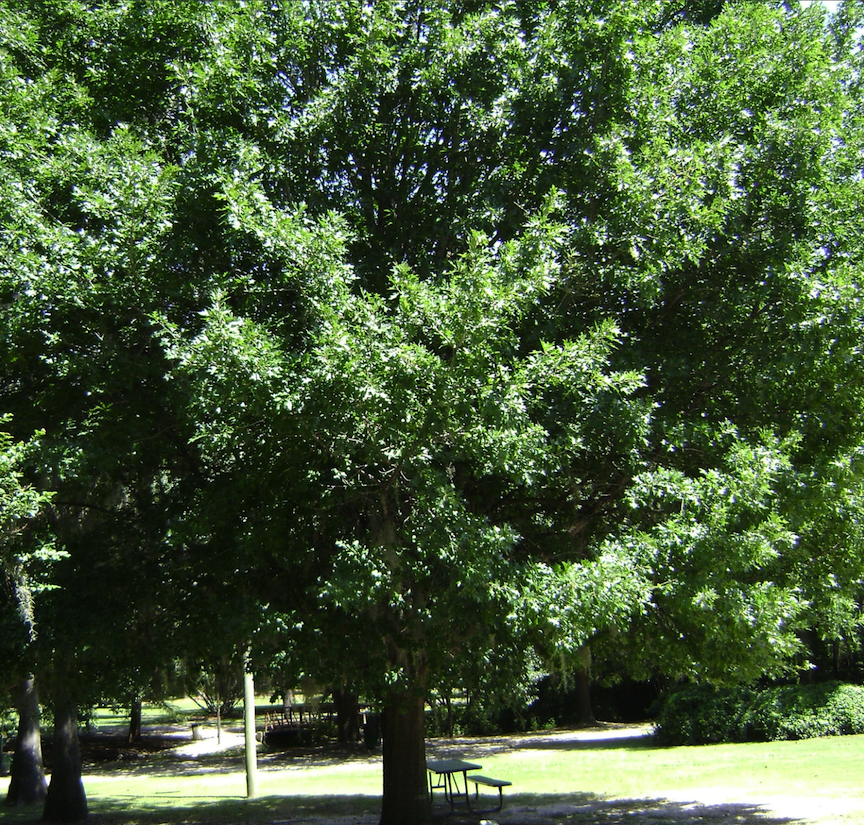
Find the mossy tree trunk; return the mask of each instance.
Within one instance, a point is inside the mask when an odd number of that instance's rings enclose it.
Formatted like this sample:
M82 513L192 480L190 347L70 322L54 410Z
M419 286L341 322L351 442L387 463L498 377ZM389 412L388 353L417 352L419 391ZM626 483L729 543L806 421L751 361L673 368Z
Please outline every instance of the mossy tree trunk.
M7 795L7 803L11 805L21 804L26 805L40 804L46 799L47 785L43 767L39 700L35 677L31 676L21 681L16 687L15 695L19 718L16 744L11 772L11 777Z

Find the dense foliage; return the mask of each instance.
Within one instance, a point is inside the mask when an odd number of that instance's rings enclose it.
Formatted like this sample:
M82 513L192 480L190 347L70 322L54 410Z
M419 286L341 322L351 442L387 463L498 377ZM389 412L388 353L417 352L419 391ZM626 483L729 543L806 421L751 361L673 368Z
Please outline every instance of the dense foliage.
M759 690L745 687L733 688L717 688L707 685L692 687L674 693L667 701L658 719L655 734L658 741L666 745L692 745L728 742L784 740L864 733L864 687L837 682L790 685Z
M592 652L595 671L737 683L806 666L809 639L857 643L864 562L861 509L864 368L859 270L863 257L860 6L846 3L830 20L819 5L682 0L511 2L357 2L76 3L0 0L0 398L14 444L44 431L25 468L53 498L48 520L62 554L34 605L41 633L27 647L50 695L86 703L101 694L141 694L168 661L205 662L251 642L258 662L367 695L385 706L385 792L384 821L413 823L425 817L422 704L427 691L467 686L492 705L523 694L545 671L569 672Z

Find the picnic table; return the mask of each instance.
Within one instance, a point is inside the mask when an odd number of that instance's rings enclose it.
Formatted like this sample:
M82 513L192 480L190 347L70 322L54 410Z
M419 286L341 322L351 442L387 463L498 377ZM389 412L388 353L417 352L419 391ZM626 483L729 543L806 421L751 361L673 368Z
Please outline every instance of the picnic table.
M433 799L433 790L438 789L443 790L446 800L450 803L451 812L459 799L464 793L464 801L468 809L472 811L470 795L468 791L468 781L474 783L475 789L475 800L479 795L479 785L497 789L499 796L497 808L490 810L499 811L503 805L503 788L512 785L510 781L474 774L469 775L468 771L478 771L482 769L481 765L465 761L457 758L438 760L426 760L429 783L430 803ZM462 789L459 788L458 776L461 772L463 778Z
M442 789L446 800L448 801L452 810L457 801L457 796L464 796L465 805L469 806L469 801L467 781L467 771L480 770L483 766L459 759L444 759L442 760L427 760L426 766L428 771L430 800L433 800L433 789ZM459 787L458 776L461 772L463 779L463 785L461 791Z

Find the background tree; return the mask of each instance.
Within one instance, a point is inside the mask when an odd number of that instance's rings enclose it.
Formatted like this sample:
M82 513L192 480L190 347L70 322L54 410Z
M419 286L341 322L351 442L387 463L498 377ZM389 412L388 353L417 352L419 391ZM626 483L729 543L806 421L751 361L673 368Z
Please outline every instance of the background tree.
M740 578L763 577L767 592L798 594L789 614L774 617L785 632L799 610L807 610L804 625L821 624L818 605L825 605L828 624L843 588L826 573L859 564L852 519L841 551L817 504L840 472L846 494L857 500L861 427L858 286L854 273L861 250L851 235L860 232L860 217L853 205L860 198L856 156L860 152L859 101L853 50L839 63L820 8L800 14L745 4L729 6L708 28L679 26L662 37L620 46L634 79L625 115L586 151L600 177L588 191L604 195L575 217L573 307L579 319L615 312L632 345L617 351L624 363L645 365L648 391L656 404L646 468L658 479L660 495L637 505L638 522L666 530L664 514L683 506L697 488L696 507L705 507L704 484L716 471L735 490L725 473L745 455L774 455L756 477L771 484L767 506L778 540L761 544L775 559L753 557L761 572L730 569L732 581L707 583L704 557L681 580L680 598L649 614L667 626L647 631L655 641L665 637L680 651L709 631L713 608L696 606L702 589L726 607L737 603ZM682 519L674 514L672 539L688 554L670 563L680 574L699 556L697 535L674 538ZM686 488L670 487L669 468L682 472ZM676 611L704 610L694 625ZM664 563L658 559L657 582L668 582ZM710 660L698 643L693 658L705 664ZM734 534L726 519L735 509L723 504L722 523ZM654 650L640 637L633 649ZM589 267L600 283L582 280ZM759 616L759 604L747 608Z
M75 759L75 702L90 700L100 687L83 679L68 683L67 661L95 662L110 643L113 672L94 667L88 674L111 672L114 686L129 673L134 631L139 665L153 647L144 645L157 605L170 609L171 565L157 567L174 512L165 491L177 490L185 475L167 471L172 460L191 460L185 437L176 438L159 363L147 315L151 298L185 310L165 281L154 291L156 270L168 274L173 264L161 255L170 244L171 171L131 128L97 123L101 102L92 98L73 68L93 81L83 65L71 66L76 50L66 48L80 24L94 31L111 16L55 5L1 4L4 121L0 157L3 170L2 295L3 354L0 380L5 408L15 412L15 437L44 425L45 435L31 465L40 483L57 491L51 514L58 547L68 555L54 570L63 587L39 598L47 620L33 652L45 695L63 715L54 729L68 736L57 752L52 777L72 777L61 789L52 791L49 818L79 815L85 807Z
M56 556L51 539L44 526L44 512L52 495L25 483L21 470L27 455L33 451L36 442L16 443L8 432L0 432L0 561L3 577L2 613L3 617L3 650L4 668L13 676L12 699L19 716L15 750L7 799L8 804L35 804L44 800L47 786L43 770L38 692L32 672L32 648L38 633L34 602L39 591L46 587L46 571ZM0 425L9 424L9 417L0 418Z

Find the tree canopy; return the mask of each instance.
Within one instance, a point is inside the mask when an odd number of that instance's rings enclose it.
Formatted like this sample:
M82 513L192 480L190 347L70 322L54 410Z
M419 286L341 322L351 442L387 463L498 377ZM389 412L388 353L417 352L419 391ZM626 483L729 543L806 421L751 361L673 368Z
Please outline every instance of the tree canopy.
M830 18L818 4L618 0L257 3L35 2L0 1L0 334L0 396L13 443L43 432L27 463L36 490L53 492L48 520L64 557L51 566L56 589L44 593L45 643L32 654L62 682L72 678L51 659L76 657L92 691L96 672L131 690L145 679L144 653L200 655L210 640L279 655L324 680L351 683L385 707L384 823L419 822L426 816L422 715L425 692L439 685L472 684L500 700L524 690L537 671L572 668L589 645L597 668L720 682L745 681L806 666L809 636L856 641L864 560L860 525L862 394L860 8L850 2ZM84 702L83 684L63 688Z

